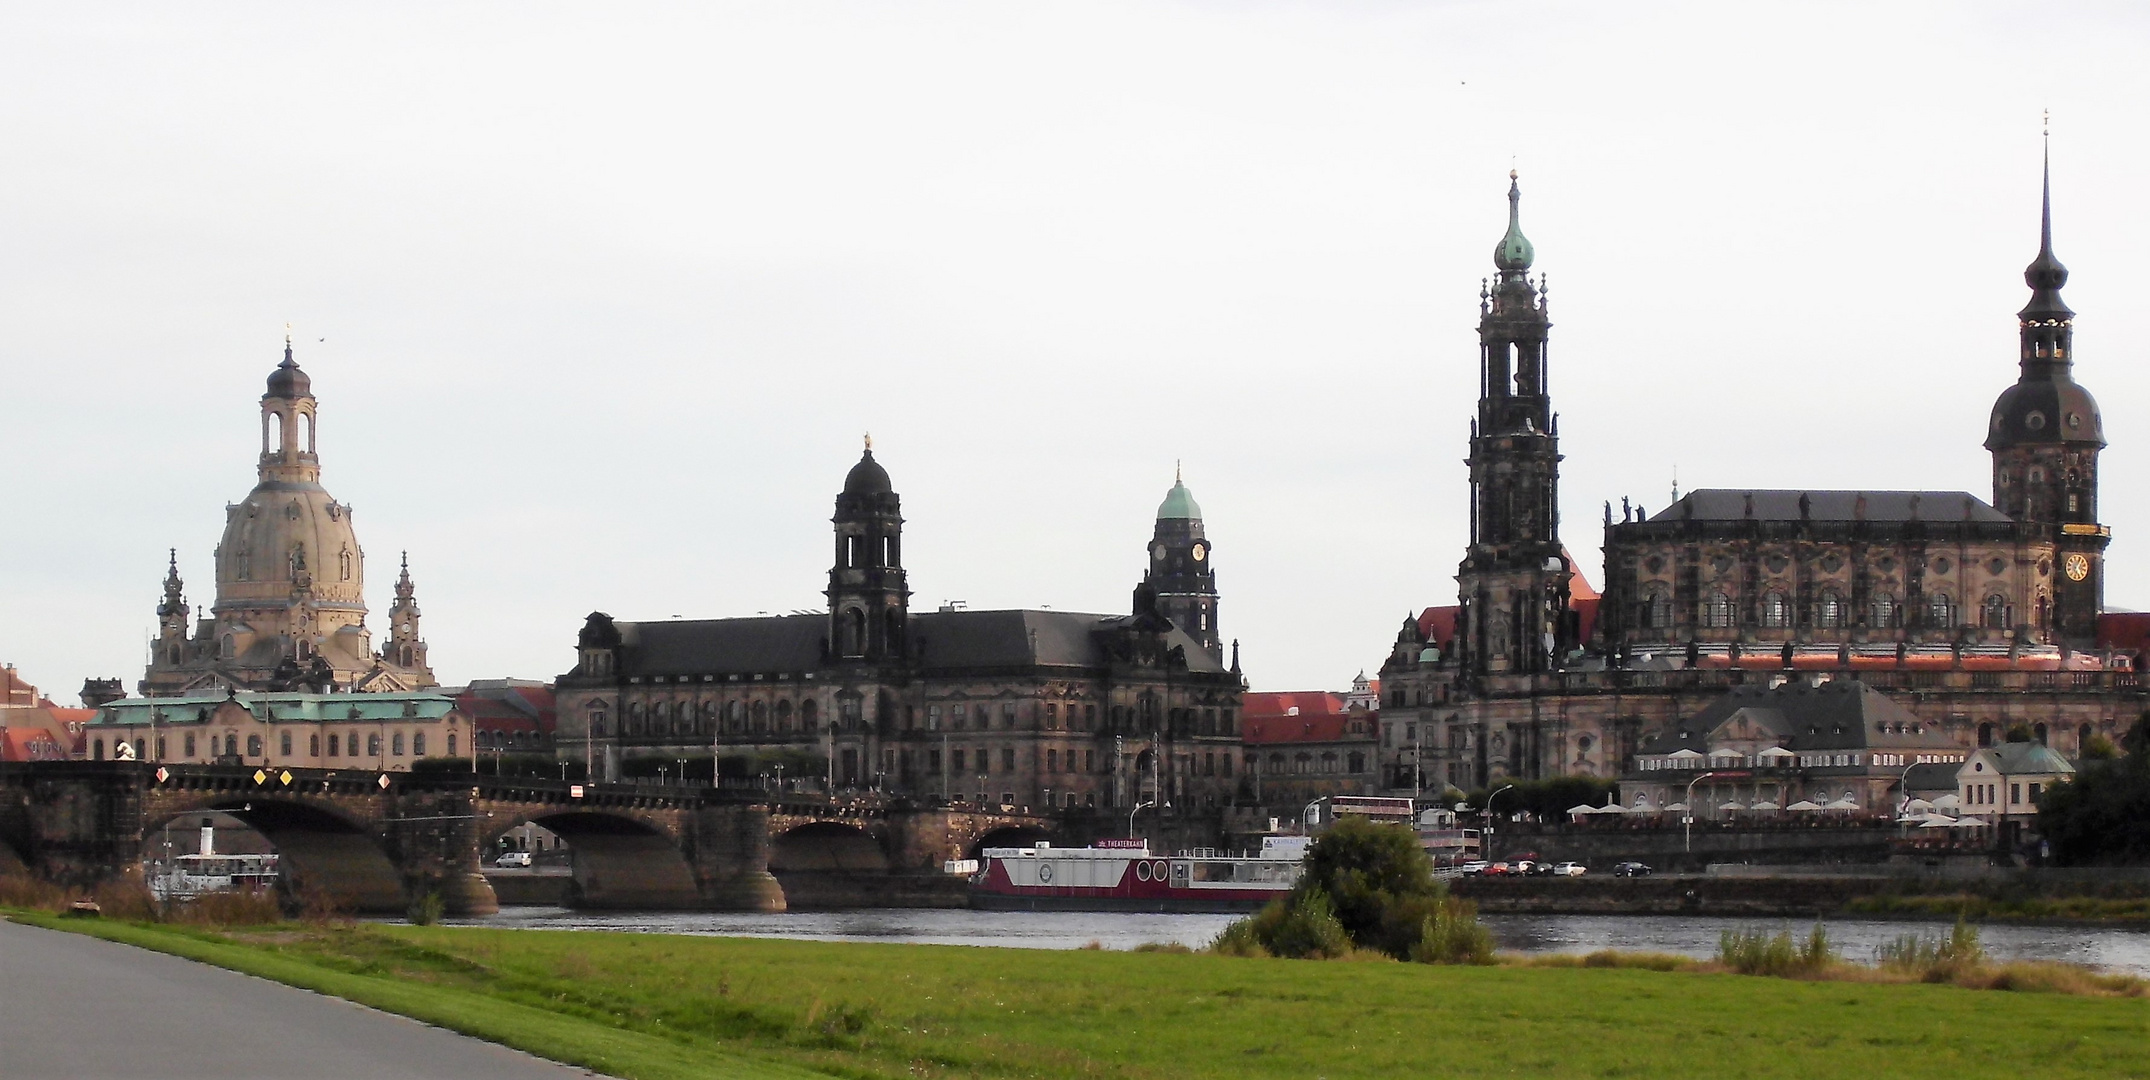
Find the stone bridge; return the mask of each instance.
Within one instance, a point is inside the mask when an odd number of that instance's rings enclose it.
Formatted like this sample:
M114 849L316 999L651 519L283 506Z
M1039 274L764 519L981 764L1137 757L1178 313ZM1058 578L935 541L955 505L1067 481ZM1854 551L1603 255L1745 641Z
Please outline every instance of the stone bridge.
M419 896L438 894L451 914L483 914L499 907L479 863L501 835L528 821L564 837L573 857L569 904L590 909L784 910L790 903L815 907L961 903L961 881L939 871L944 860L973 856L980 846L1052 837L1045 818L997 811L925 807L882 800L823 800L747 790L605 785L480 776L113 762L0 763L0 873L28 873L77 889L143 888L143 843L169 822L211 810L232 814L264 834L280 854L281 886L294 903L319 899L359 913L402 913Z

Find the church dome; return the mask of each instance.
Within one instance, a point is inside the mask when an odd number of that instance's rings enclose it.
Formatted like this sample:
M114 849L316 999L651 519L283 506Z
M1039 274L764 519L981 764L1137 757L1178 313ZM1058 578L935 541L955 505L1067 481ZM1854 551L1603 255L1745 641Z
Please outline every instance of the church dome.
M288 340L284 359L268 378L266 396L271 398L296 399L311 396L310 378L295 362Z
M2024 445L2074 445L2105 446L2100 411L2090 392L2070 378L2026 379L2009 386L1998 398L1992 410L1985 447L1990 451Z
M876 462L869 446L860 460L848 473L844 484L843 495L880 495L892 493L892 482L886 470Z
M1494 258L1496 268L1509 272L1520 272L1530 269L1534 261L1534 248L1521 231L1519 221L1519 209L1520 193L1516 173L1511 170L1511 188L1509 195L1511 210L1508 229L1496 247Z
M284 607L302 583L320 604L353 606L363 611L363 553L356 538L350 508L339 503L317 483L263 480L240 502L227 507L227 522L216 556L217 606L221 609L259 605Z

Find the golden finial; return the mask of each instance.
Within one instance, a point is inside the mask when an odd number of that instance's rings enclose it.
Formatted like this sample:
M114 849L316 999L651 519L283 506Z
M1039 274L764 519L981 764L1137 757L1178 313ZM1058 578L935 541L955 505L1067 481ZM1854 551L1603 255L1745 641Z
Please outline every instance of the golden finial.
M286 343L288 348L292 343L292 323L286 322Z
M872 446L872 438L870 432L864 433L864 449L870 453Z
M1182 464L1180 460L1176 458L1175 463L1175 485L1183 484L1182 471Z

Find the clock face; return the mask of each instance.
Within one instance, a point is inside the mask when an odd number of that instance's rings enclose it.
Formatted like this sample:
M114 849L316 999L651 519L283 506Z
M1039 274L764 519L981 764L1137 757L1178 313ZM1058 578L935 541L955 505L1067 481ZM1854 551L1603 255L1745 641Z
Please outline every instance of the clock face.
M1199 562L1206 558L1206 545L1198 543L1192 547L1191 554L1193 559Z
M2080 582L2086 579L2090 571L2090 564L2086 556L2080 553L2071 553L2066 558L2064 564L2065 572L2069 579Z
M1166 547L1162 544L1158 544L1153 549L1153 556L1155 559L1162 560L1166 557L1167 551Z

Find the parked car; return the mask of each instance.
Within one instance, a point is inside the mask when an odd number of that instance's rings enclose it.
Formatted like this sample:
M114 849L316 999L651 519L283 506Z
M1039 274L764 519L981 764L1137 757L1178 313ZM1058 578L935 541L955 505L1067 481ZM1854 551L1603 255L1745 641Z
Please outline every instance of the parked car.
M1636 877L1647 876L1653 872L1653 868L1644 863L1633 861L1624 861L1615 865L1611 871L1614 876Z
M1557 876L1582 876L1586 874L1587 870L1583 864L1571 861L1565 861L1554 865L1551 869L1551 873Z
M502 854L496 861L496 866L504 868L516 867L527 868L534 866L532 853L525 851L510 851Z
M1482 872L1486 876L1506 876L1516 873L1515 868L1509 863L1505 861L1496 861L1487 866Z
M1555 873L1555 864L1541 860L1532 863L1530 873L1535 876L1543 876Z
M1513 860L1509 865L1510 873L1517 875L1527 875L1531 873L1533 864L1529 859Z
M1466 875L1480 875L1487 872L1489 864L1482 860L1474 860L1461 863L1455 868L1458 873Z

